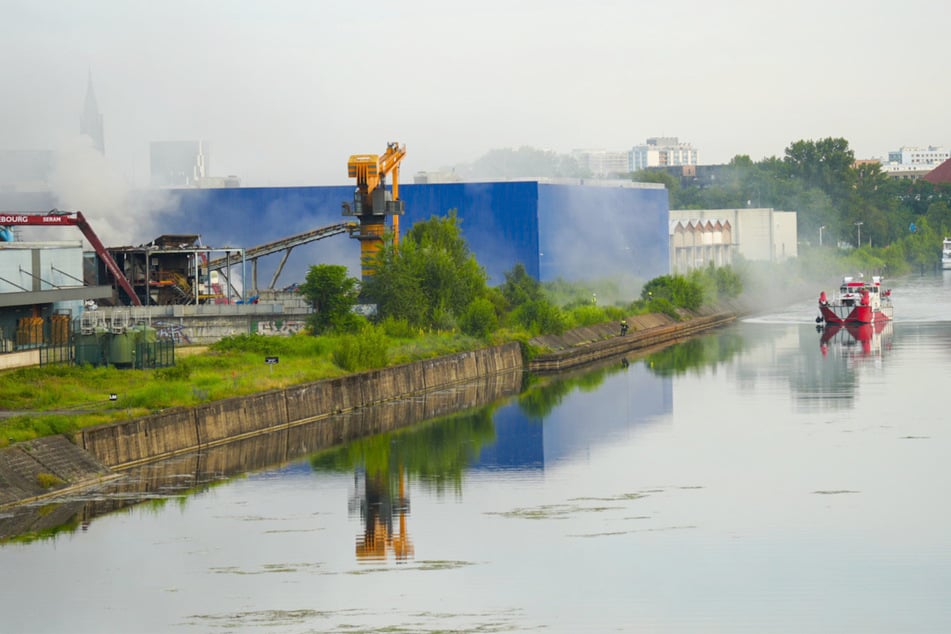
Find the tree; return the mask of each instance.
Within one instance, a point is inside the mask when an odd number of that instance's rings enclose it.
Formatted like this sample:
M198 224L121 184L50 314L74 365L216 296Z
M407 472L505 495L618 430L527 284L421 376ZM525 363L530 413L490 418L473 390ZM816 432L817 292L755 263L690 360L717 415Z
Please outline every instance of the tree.
M360 284L356 278L348 277L346 267L339 265L323 265L311 266L304 282L300 287L300 292L311 304L316 312L309 317L309 322L315 334L321 334L334 330L346 332L351 331L360 320L351 312L358 299Z
M517 263L512 270L504 274L505 280L499 289L509 305L509 309L514 309L528 302L542 299L543 295L540 282L530 276L522 263Z
M446 217L435 217L415 224L396 248L390 240L385 240L378 256L375 272L364 284L365 300L376 303L380 316L406 320L415 327L450 328L475 299L487 295L487 274L475 259L462 235L460 222L454 209Z
M848 141L843 138L833 138L829 137L818 141L809 141L801 140L794 143L786 149L784 161L789 171L789 176L802 181L805 187L820 189L829 196L835 208L840 208L846 204L857 180L857 174L854 168L855 160L854 152L849 147Z

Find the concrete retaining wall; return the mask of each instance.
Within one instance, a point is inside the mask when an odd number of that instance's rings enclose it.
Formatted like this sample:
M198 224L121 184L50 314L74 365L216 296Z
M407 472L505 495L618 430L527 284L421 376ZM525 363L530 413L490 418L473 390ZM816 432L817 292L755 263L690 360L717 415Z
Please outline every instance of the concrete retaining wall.
M528 371L535 373L557 372L577 367L610 357L673 341L734 321L737 315L733 313L719 313L711 315L700 316L681 322L670 321L634 331L622 336L617 325L608 324L587 328L587 340L575 345L554 350L548 353L536 356L529 364ZM569 339L579 337L578 333L574 333Z
M54 489L59 494L69 489L90 484L111 476L110 472L105 466L71 443L64 436L58 435L24 442L0 450L0 506L28 501L46 496Z
M123 468L213 446L323 417L409 396L502 372L522 369L521 345L514 342L505 345L297 386L250 396L218 401L187 410L175 410L125 422L84 429L77 433L77 444L109 468Z

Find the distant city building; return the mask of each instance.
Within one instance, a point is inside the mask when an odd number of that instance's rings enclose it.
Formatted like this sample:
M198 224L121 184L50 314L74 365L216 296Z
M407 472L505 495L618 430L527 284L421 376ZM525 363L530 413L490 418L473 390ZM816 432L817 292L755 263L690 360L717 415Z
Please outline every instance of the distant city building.
M673 213L669 224L670 244L670 267L672 273L683 274L695 269L703 268L711 264L717 267L732 265L734 247L731 223L727 220L673 219Z
M615 151L600 149L577 149L572 151L571 155L581 168L587 170L593 177L602 178L625 174L631 171L629 165L629 153L624 151Z
M903 180L916 180L923 177L945 161L951 158L951 152L942 147L930 146L924 148L903 146L897 150L888 152L888 162L881 162L881 171L891 178Z
M678 137L654 137L647 139L645 144L633 147L629 154L629 171L637 171L654 167L662 167L692 165L698 165L698 151L689 144L685 143L680 143Z
M151 142L150 147L150 183L152 187L197 187L208 175L210 163L209 144L204 141L171 141L167 142Z
M737 255L751 261L780 262L798 256L797 212L775 210L771 208L744 208L740 209L672 210L669 214L671 249L671 270L682 273L712 263L729 262Z
M207 176L199 179L195 186L199 188L203 188L207 189L214 188L235 188L241 186L240 178L234 175L227 176Z
M103 118L100 113L94 91L90 72L88 78L86 95L83 109L80 120L80 133L89 137L93 142L94 147L102 154L104 154L104 137Z
M943 148L934 146L930 146L926 148L910 147L902 147L897 150L888 152L888 164L911 165L929 165L934 167L948 159L951 158L951 152Z
M419 171L414 176L414 183L417 184L455 183L462 182L462 178L457 175L455 171Z
M922 179L936 185L941 184L951 184L951 158L943 162L932 170L922 177Z

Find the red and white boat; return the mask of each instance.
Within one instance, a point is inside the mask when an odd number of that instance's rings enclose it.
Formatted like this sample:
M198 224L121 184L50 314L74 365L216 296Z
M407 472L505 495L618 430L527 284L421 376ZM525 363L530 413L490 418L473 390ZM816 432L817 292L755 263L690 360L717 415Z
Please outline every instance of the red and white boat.
M816 322L824 322L828 325L855 324L872 324L892 320L893 310L891 298L891 290L882 287L882 277L874 276L870 282L861 279L857 280L852 277L844 277L837 296L829 298L824 291L820 294L819 301L820 316Z

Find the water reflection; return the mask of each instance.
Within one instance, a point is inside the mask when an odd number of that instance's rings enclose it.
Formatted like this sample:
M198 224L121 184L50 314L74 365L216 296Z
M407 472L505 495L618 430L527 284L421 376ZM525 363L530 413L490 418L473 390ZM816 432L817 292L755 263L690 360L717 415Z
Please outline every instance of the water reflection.
M852 360L859 358L873 358L880 363L883 352L890 348L893 331L893 323L889 321L870 324L831 325L817 328L821 333L820 348L823 356L828 356L830 352L834 355L841 355Z
M736 324L683 346L610 361L589 371L531 380L518 389L467 408L408 418L390 428L353 414L330 429L290 432L263 446L252 443L215 463L223 471L260 456L277 462L266 470L171 499L95 522L69 539L0 548L0 568L8 570L4 622L11 631L100 631L113 623L152 623L154 631L314 632L577 631L749 632L880 631L950 631L951 615L943 593L951 568L947 513L941 502L951 494L944 461L951 441L939 395L949 367L949 323L899 322L865 353L848 330L828 339L824 357L808 303L801 318ZM210 456L194 457L180 477L191 484L212 471ZM59 610L44 609L50 595L58 597Z
M93 519L144 502L160 506L172 498L184 502L191 496L198 495L216 485L254 471L284 465L328 448L338 446L357 438L366 438L370 444L387 442L385 432L486 403L491 403L517 394L521 390L523 375L519 372L501 374L413 398L358 410L263 435L236 441L210 449L134 468L122 473L123 477L45 503L19 506L0 512L0 544L10 541L27 542L52 538L59 534L88 529ZM452 478L452 469L432 469L446 478ZM460 467L454 477L458 486Z

